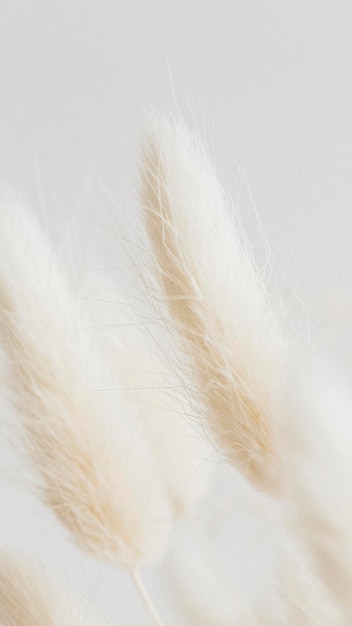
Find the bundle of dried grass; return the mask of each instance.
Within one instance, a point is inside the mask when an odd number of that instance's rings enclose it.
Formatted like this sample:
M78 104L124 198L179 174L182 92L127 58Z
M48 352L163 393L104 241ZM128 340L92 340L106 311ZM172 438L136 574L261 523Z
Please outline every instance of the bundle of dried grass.
M165 356L165 346L151 347L149 339L129 317L127 302L123 312L126 324L93 337L90 332L92 313L72 299L72 285L35 216L11 200L0 203L0 341L9 361L7 384L21 422L28 453L40 479L41 497L69 531L77 544L98 558L107 559L129 569L155 624L162 625L139 576L140 563L163 555L173 517L191 518L207 485L209 446L199 438L199 423L221 454L257 489L281 498L280 558L278 589L281 606L258 611L236 594L211 549L184 530L167 556L178 569L178 583L186 569L180 596L185 615L183 623L216 626L254 625L339 626L349 623L352 552L350 537L350 454L344 436L349 430L350 405L327 378L323 385L301 371L283 384L282 370L287 357L287 343L276 308L256 270L247 244L213 169L201 146L176 119L153 118L151 132L143 150L142 175L143 216L150 246L152 271L144 273L147 294L160 316L177 357ZM78 625L77 617L65 612L55 593L27 566L5 554L0 557L0 621L6 626ZM337 410L340 418L338 430L333 415ZM193 411L198 428L188 421ZM277 400L286 384L283 402Z

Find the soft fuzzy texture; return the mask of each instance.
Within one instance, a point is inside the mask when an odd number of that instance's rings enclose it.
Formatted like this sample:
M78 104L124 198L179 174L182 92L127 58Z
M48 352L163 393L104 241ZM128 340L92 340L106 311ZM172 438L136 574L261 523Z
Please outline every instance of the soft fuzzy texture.
M284 508L295 507L288 486L294 479L294 468L287 469L290 475L284 474L281 456L285 456L289 441L283 447L280 428L279 395L283 380L282 372L287 358L287 341L263 283L259 278L240 230L231 214L231 207L217 180L213 169L196 140L176 120L153 120L151 133L143 151L142 174L142 199L145 223L151 246L153 269L158 281L146 284L149 295L168 326L172 338L177 337L183 354L178 360L178 374L185 388L193 398L198 417L231 463L237 467L251 484L267 492L286 496ZM304 550L299 558L295 555L299 547L292 540L290 527L282 541L279 571L278 593L282 601L280 624L342 624L340 613L314 569L314 562ZM273 623L274 617L268 617L268 623Z
M352 539L351 535L352 519L352 500L351 419L352 399L341 381L342 372L338 373L320 356L307 358L301 355L299 362L290 370L283 399L281 424L282 444L286 451L285 464L288 499L287 521L293 533L297 536L303 551L309 553L319 576L326 586L325 596L330 593L344 614L342 624L349 623L352 611L351 589L352 585Z
M56 588L48 582L47 576L23 560L8 553L0 552L0 620L1 626L78 626L84 624L70 607L68 602Z
M56 263L54 255L33 215L27 214L23 207L2 202L0 212L2 226L0 240L0 321L1 343L10 360L9 382L13 400L22 422L29 453L42 480L42 497L60 520L71 532L76 542L98 557L109 559L129 568L135 568L142 559L154 558L162 553L169 526L170 514L156 470L142 438L133 426L133 417L124 406L112 406L87 391L82 371L91 363L94 370L105 367L99 351L85 333L83 337L72 332L77 322L67 285ZM115 431L104 420L117 411Z
M197 402L203 405L200 415L207 430L231 462L256 486L270 492L277 492L280 488L280 472L272 418L272 402L285 353L278 321L272 311L263 285L258 277L243 239L231 213L231 207L201 146L176 120L153 120L152 130L143 150L141 195L145 222L153 254L154 268L159 285L148 290L157 305L166 302L170 323L180 338L187 361L182 363L180 371L182 380Z
M130 348L124 363L125 367L121 379L124 383L127 396L137 408L145 435L160 471L175 517L188 517L196 514L197 506L206 491L210 476L211 462L211 453L207 444L184 414L187 410L174 393L168 393L168 386L173 379L163 369L157 359L149 357L148 352L141 352L139 343L134 354Z
M155 119L143 153L142 190L145 223L153 257L144 274L148 295L166 327L166 338L142 333L137 316L130 316L130 303L119 297L120 316L109 302L107 317L86 302L79 288L92 278L82 255L80 270L67 254L59 261L35 216L11 201L0 204L0 343L8 358L7 387L20 418L29 455L39 477L42 498L71 533L76 543L92 554L129 568L156 624L161 623L136 570L141 562L163 554L172 517L192 516L208 482L209 448L199 437L200 426L224 456L245 476L252 497L265 503L273 513L278 551L277 606L248 607L229 583L218 562L197 531L191 540L184 531L167 555L178 605L184 609L184 623L206 625L260 624L264 626L344 626L349 623L352 607L350 598L352 562L351 523L350 399L316 363L308 367L302 357L284 382L281 372L287 356L287 343L263 281L259 279L246 244L212 168L199 144L176 120ZM6 555L0 556L0 622L5 626L76 626L78 619L64 612L56 594L29 567ZM282 497L278 502L257 493L251 486ZM62 270L68 257L70 283ZM92 300L107 303L98 291ZM282 404L277 399L284 388Z
M147 444L154 459L174 516L176 518L194 515L200 502L207 490L211 477L213 451L204 439L199 427L189 421L188 416L192 411L177 375L173 370L167 353L161 345L162 337L157 340L141 315L131 296L122 294L118 284L112 281L111 277L100 272L94 272L77 282L84 286L83 291L93 325L104 344L104 359L110 370L111 387L105 383L110 388L105 391L113 398L120 394L127 406L131 406L137 417ZM98 267L98 258L94 265Z
M119 298L121 309L118 314L118 322L113 330L108 331L106 338L109 343L107 355L115 366L122 389L122 394L133 407L138 417L147 442L155 460L175 517L191 516L196 512L198 504L207 489L210 476L211 462L211 450L195 427L186 417L190 409L180 391L180 383L176 376L168 366L167 359L161 359L153 348L152 340L138 323L138 317L130 315L128 303ZM114 313L111 318L117 320Z

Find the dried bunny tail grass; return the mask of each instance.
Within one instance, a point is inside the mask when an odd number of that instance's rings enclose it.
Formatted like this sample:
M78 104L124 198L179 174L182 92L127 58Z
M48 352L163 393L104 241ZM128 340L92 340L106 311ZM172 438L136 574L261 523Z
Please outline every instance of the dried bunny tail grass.
M68 602L58 590L48 582L47 576L21 559L11 554L0 551L0 622L2 626L79 626L83 623L74 610L69 607Z
M145 437L156 463L175 517L189 517L193 515L199 502L206 491L210 477L212 451L203 437L185 415L191 410L186 405L179 388L180 382L172 371L167 361L155 352L152 339L140 324L137 315L132 311L127 300L119 296L119 310L114 309L107 319L109 330L106 335L108 346L107 353L120 381L124 397L133 407L139 419ZM114 330L109 329L113 324Z
M2 227L0 238L0 331L1 343L10 360L9 384L14 403L21 419L30 456L43 483L42 498L72 534L78 544L99 558L105 558L132 569L143 559L156 558L163 550L170 523L170 515L156 471L149 454L125 407L114 407L85 392L81 372L83 361L91 361L96 369L104 366L95 345L87 342L80 359L76 356L81 344L74 340L75 315L59 268L34 216L13 204L0 206ZM113 432L105 421L106 415L116 412L118 426Z
M231 213L231 207L201 146L177 121L162 118L153 122L150 134L143 151L141 196L145 223L153 254L154 270L159 284L149 289L157 306L165 302L168 308L170 324L181 341L188 364L183 366L182 379L191 390L190 376L195 379L195 387L191 392L194 398L202 401L205 426L229 460L257 487L269 492L277 492L280 488L280 477L272 417L272 400L277 384L284 348L278 321L273 314L263 285L259 280L243 239Z
M306 357L302 356L289 373L283 403L281 428L282 444L285 448L285 469L289 507L286 513L291 532L296 535L303 548L311 557L317 573L326 586L326 596L328 592L345 613L344 624L349 622L352 612L351 590L352 586L352 499L351 422L352 398L343 385L341 372L337 373L332 365L327 363L321 355Z
M141 343L134 346L135 350L128 348L121 377L126 389L127 398L136 406L146 438L159 468L171 505L175 517L190 517L194 514L199 503L207 489L211 472L211 452L205 440L185 415L189 409L180 401L175 389L169 390L175 380L171 373L167 373L161 362L151 354L141 349Z

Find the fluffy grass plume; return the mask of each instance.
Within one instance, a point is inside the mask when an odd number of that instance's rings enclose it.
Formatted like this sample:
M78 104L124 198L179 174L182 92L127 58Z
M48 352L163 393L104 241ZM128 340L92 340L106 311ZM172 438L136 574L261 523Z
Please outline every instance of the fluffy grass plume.
M170 501L175 518L192 516L195 512L198 504L205 492L209 481L211 464L209 460L211 455L208 447L202 437L182 413L184 406L173 393L168 393L168 386L173 379L161 367L161 363L146 352L141 352L139 348L134 354L129 348L128 357L124 362L126 367L121 378L126 386L126 393L131 402L137 406L145 436L156 461ZM149 368L160 366L159 370ZM137 361L140 367L136 367Z
M141 196L147 233L149 237L158 284L149 290L157 306L167 303L168 321L179 337L186 360L181 369L181 379L196 400L203 404L202 419L206 429L227 457L255 486L276 493L280 488L280 473L272 417L272 399L277 385L284 348L278 321L272 311L268 296L255 270L245 242L235 221L230 204L203 149L195 139L178 121L162 118L153 120L152 129L143 149L141 170L142 182Z
M132 404L139 418L144 435L155 460L175 518L192 516L208 485L211 465L209 461L211 454L208 446L194 425L190 423L186 416L190 410L180 392L178 378L172 371L165 359L154 350L152 340L138 322L138 317L132 319L126 302L118 316L118 321L112 335L110 331L107 338L110 344L110 357L116 365L124 396L128 402Z
M142 438L134 428L132 418L124 407L106 405L96 394L88 393L81 375L87 363L98 369L102 363L99 352L89 340L82 347L73 330L76 324L71 295L50 248L33 214L28 215L24 208L15 204L2 202L0 209L2 227L0 237L0 321L1 345L9 359L9 383L13 401L21 420L29 453L42 482L42 498L72 534L76 542L95 556L109 559L133 570L141 560L157 557L163 549L169 526L169 512L155 468ZM118 427L111 433L105 421L106 413L115 413Z
M2 626L78 626L83 623L72 611L60 593L48 581L46 576L23 560L5 552L0 552L0 622Z

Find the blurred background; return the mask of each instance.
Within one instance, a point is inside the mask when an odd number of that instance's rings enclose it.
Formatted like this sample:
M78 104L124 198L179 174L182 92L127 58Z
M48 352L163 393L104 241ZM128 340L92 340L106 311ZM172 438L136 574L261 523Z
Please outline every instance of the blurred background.
M72 219L72 214L83 213L89 222L99 216L101 249L105 248L104 228L118 231L118 223L133 222L138 202L138 150L145 126L145 109L152 106L163 111L175 111L204 138L253 246L257 263L287 304L290 314L302 337L323 343L336 340L340 326L350 319L352 200L352 3L308 0L221 0L213 1L115 0L14 1L0 4L0 181L3 187L13 189L44 212L48 206L59 222ZM114 623L145 625L149 623L125 576L111 567L95 566L77 554L53 520L9 474L1 482L0 540L8 547L15 546L43 561L50 572L56 572L74 594L101 608ZM223 519L216 541L235 578L254 592L270 560L270 528L242 526L234 512L227 518L221 509ZM163 596L162 583L151 576L150 583L157 598ZM235 543L231 536L236 526L240 540Z

